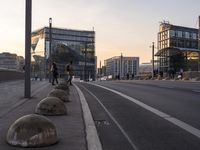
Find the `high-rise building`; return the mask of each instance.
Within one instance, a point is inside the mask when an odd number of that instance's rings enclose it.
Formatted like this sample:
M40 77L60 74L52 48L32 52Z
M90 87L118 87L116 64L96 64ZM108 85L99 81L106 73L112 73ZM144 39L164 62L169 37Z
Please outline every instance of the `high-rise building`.
M198 71L200 70L199 65L199 55L200 51L198 48L198 29L179 26L174 25L170 24L167 22L162 22L160 25L160 30L158 34L158 52L154 55L158 56L159 66L159 70L165 72L169 72L167 71L174 70L175 72L179 72L181 68L185 71L190 71L188 70L194 71Z
M106 71L106 75L109 76L111 75L113 79L114 78L126 78L128 74L129 75L131 76L134 75L138 75L139 73L139 57L124 57L121 55L122 56L111 57L113 58L106 59L104 63L105 63Z
M48 26L43 28L32 32L32 56L34 63L32 64L40 64L40 69L44 74L48 74L49 67L50 63L48 62L53 61L57 64L59 70L59 74L63 74L64 72L64 66L71 61L73 61L74 69L74 75L81 78L86 80L90 78L95 79L96 69L95 43L95 32L93 31L77 30L58 28L51 28L51 33ZM51 44L51 54L50 51L50 47L49 49L50 41L50 32L52 37Z

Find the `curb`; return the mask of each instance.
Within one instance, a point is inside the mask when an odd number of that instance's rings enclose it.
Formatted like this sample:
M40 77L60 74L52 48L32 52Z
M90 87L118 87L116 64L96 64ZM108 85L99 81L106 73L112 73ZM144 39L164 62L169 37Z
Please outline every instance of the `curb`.
M74 84L74 86L76 89L80 98L80 100L82 108L84 120L86 133L86 138L88 150L103 150L102 147L101 143L99 139L95 124L92 117L89 107L85 98L83 94L80 89L79 89L77 85Z

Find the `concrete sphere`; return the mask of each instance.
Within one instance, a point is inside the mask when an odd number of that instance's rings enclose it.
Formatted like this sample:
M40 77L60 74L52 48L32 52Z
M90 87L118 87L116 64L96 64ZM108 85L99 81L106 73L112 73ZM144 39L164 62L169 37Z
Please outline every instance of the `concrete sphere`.
M59 85L60 87L64 87L64 90L70 90L69 87L68 83L65 81L64 82L60 82Z
M66 91L69 95L69 87L68 86L63 84L60 84L56 86L55 89L60 89Z
M7 133L7 137L6 139L8 144L10 144L14 146L25 147L39 147L48 146L54 144L58 141L57 138L57 134L56 129L52 122L48 119L46 117L34 114L30 114L22 117L16 120L10 127Z
M64 85L67 85L67 81L62 81L58 84Z
M53 89L48 95L48 97L56 97L63 101L64 102L69 102L70 100L69 101L69 96L64 90L58 89Z
M65 115L67 114L67 110L63 101L62 102L59 98L53 97L47 97L45 98L39 102L37 106L35 111L37 114L48 115Z

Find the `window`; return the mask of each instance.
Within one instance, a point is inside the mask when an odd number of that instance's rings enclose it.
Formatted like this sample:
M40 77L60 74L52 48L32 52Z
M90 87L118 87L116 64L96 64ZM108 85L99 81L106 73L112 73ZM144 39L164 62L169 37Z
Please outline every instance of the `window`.
M168 37L168 32L166 30L164 33L165 35L165 39L169 38Z
M175 47L177 46L177 44L176 40L172 39L170 39L170 46Z
M167 43L167 47L170 47L170 43L169 45L170 41L168 38Z
M182 31L178 31L178 37L182 37Z
M198 48L198 42L192 42L191 45L192 48Z
M175 31L173 30L168 31L170 32L169 35L170 33L170 37L175 37Z
M184 40L179 40L178 43L178 47L184 47Z
M188 40L186 43L186 47L189 48L191 44L190 43Z
M185 32L185 38L189 39L190 37L190 36L189 32Z
M197 39L197 34L196 33L192 33L192 39Z

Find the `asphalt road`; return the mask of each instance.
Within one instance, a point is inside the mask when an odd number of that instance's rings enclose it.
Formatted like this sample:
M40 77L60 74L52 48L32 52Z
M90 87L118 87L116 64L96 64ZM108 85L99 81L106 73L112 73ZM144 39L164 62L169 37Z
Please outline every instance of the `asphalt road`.
M164 81L109 81L105 82L96 82L91 84L85 83L76 83L82 91L88 103L94 119L102 146L104 150L160 150L200 150L200 116L199 118L200 110L200 83L190 82ZM106 89L93 84L97 84L110 89Z

